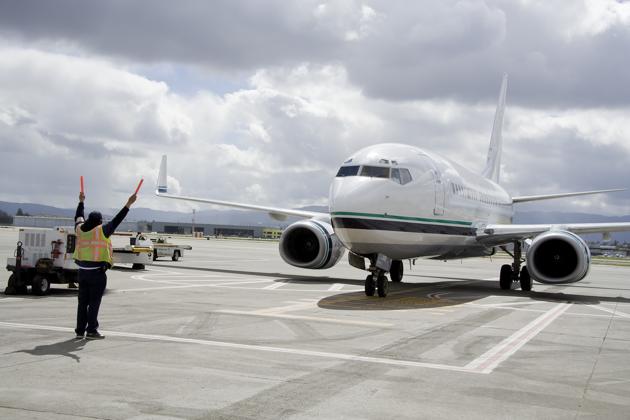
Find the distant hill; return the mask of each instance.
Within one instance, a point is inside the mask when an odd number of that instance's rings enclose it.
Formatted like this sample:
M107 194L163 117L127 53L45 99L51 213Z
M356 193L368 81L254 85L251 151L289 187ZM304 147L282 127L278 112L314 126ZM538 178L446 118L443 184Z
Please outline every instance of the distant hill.
M299 219L290 217L285 221L277 221L269 217L266 213L251 211L228 209L230 210L203 210L195 213L195 223L202 223L237 225L260 225L268 227L283 227ZM17 203L0 201L0 209L12 216L21 208L24 213L34 216L74 217L75 209L65 209L33 203ZM126 219L128 221L156 221L190 223L192 219L192 213L187 213L171 211L164 211L138 207L132 207ZM305 210L327 212L328 208L324 206L310 206L302 208ZM112 217L119 209L106 209L104 216L107 219Z
M195 223L202 223L237 225L260 225L270 227L283 227L299 219L295 218L289 218L285 221L279 222L269 217L266 213L231 209L232 210L204 210L195 213ZM547 223L572 223L583 222L587 223L622 222L630 222L630 215L622 216L607 216L595 214L567 212L545 212L529 211L523 212L515 211L514 223L538 224ZM0 209L11 215L15 215L19 208L31 215L36 215L66 217L73 217L76 209L64 209L33 203L16 203L0 201ZM164 211L133 207L127 217L127 221L156 221L189 223L192 219L192 213L186 213L171 211ZM613 234L613 239L625 242L630 242L630 232ZM301 209L311 211L328 212L327 206L309 206ZM601 238L601 235L589 235L588 239L596 240ZM107 210L110 216L116 213L118 209Z

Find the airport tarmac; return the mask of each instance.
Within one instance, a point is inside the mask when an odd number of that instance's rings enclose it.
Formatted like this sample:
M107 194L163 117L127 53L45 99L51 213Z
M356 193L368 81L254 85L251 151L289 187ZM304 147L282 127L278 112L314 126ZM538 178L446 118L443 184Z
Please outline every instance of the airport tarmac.
M180 261L162 260L140 272L124 267L108 271L108 288L100 313L100 330L107 338L98 342L73 339L77 292L56 284L46 297L0 295L0 418L15 419L285 419L403 419L436 418L494 419L517 418L572 419L592 418L627 419L630 405L630 268L594 265L585 281L569 285L549 286L535 283L533 292L500 291L497 278L500 265L508 260L495 258L445 262L420 260L412 267L406 262L404 284L391 284L388 298L366 297L363 291L364 273L349 266L345 259L335 268L320 271L296 269L282 262L275 242L227 240L174 239L194 246ZM18 231L0 228L0 261L13 254ZM0 287L3 291L10 273L0 274Z

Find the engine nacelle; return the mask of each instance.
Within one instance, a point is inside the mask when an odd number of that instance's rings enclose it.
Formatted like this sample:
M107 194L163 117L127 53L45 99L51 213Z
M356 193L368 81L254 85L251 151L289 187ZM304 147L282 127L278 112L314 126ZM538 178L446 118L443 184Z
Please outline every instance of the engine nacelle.
M323 269L332 267L340 260L344 253L345 249L335 234L331 225L324 222L313 220L304 220L295 223L286 228L282 234L279 245L280 255L285 262L291 265L303 268L316 269Z
M534 238L527 252L527 264L531 277L542 283L553 284L570 283L582 280L589 272L591 257L590 251L584 240L575 234L567 231L548 231Z

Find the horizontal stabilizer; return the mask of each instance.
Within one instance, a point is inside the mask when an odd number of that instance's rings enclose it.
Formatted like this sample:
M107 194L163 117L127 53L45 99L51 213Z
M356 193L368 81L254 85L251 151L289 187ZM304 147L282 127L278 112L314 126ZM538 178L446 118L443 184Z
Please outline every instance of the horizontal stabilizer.
M615 192L624 191L627 189L614 189L600 190L577 192L540 195L513 197L513 203L518 203L536 201L553 199L586 195Z

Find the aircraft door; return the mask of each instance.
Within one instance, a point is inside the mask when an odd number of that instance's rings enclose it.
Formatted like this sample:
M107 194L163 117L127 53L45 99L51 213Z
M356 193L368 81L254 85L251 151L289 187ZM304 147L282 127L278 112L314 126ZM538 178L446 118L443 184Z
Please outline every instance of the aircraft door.
M434 215L444 215L445 199L445 183L442 179L440 173L436 170L432 170L434 180L435 196Z

